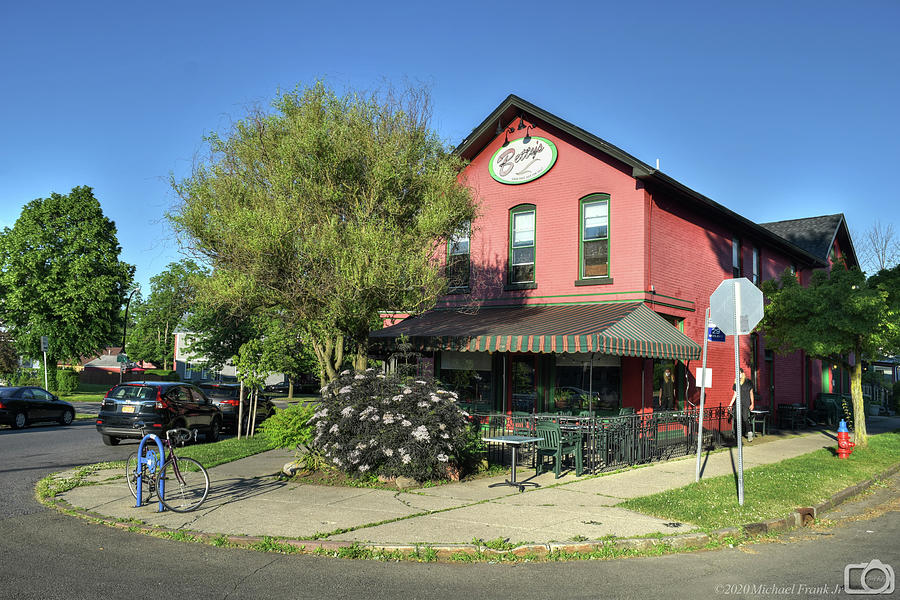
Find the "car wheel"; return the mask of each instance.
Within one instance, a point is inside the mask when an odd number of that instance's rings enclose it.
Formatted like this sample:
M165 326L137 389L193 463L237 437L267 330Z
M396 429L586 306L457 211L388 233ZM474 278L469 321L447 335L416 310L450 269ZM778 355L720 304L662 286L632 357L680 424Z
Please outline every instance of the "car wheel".
M27 424L27 418L25 413L21 412L17 412L14 417L12 425L13 429L19 429L24 428Z
M209 443L213 443L218 441L220 437L220 430L221 426L218 417L212 421L212 422L206 434L206 441Z
M74 413L70 410L66 410L61 416L59 421L61 424L66 426L71 425L74 419Z
M115 446L119 444L120 439L116 437L111 436L104 434L102 434L103 443L108 446Z

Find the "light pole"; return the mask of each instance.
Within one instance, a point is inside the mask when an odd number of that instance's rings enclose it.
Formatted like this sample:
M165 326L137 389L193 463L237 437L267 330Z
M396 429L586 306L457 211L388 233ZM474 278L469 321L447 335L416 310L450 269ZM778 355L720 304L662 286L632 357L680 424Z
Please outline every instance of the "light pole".
M126 345L126 340L128 317L128 312L131 300L135 292L136 292L140 289L139 285L132 290L127 299L126 304L123 327L123 336L122 341L121 354L125 356L127 362ZM126 362L122 362L120 365L120 379L119 383L122 383L124 373L126 366Z

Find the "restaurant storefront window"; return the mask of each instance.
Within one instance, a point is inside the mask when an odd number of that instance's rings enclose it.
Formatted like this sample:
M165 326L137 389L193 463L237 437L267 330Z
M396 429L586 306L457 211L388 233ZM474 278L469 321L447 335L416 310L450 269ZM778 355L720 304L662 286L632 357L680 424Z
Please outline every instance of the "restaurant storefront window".
M597 355L592 359L590 353L561 354L556 356L555 382L553 396L548 407L550 412L569 412L576 415L582 411L595 410L615 410L621 407L621 369L619 356ZM589 402L592 394L594 403Z
M491 356L487 353L468 353L447 351L441 354L440 370L440 381L457 393L459 406L468 412L486 413L493 410L494 386L491 364Z

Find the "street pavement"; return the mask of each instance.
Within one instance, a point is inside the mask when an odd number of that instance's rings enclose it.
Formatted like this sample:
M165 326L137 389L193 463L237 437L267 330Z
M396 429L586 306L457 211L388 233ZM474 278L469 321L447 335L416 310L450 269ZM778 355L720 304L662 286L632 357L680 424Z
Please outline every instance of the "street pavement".
M551 471L535 477L533 469L519 465L519 479L535 484L522 493L508 486L490 487L505 480L508 475L403 491L299 484L276 477L294 455L287 450L274 450L210 469L211 489L207 501L193 513L157 512L158 503L137 508L119 471L99 471L91 477L96 485L78 487L59 496L70 505L113 520L138 520L152 526L234 536L276 536L289 539L357 542L378 547L418 544L470 544L475 540L505 539L515 543L549 544L614 537L629 538L659 534L670 536L695 529L691 523L674 524L617 506L623 500L685 486L695 480L695 456L594 477L577 477L570 471L557 481ZM743 462L745 470L836 445L833 432L814 431L797 435L768 435L744 446ZM733 474L737 460L736 447L703 455L703 478ZM869 433L900 429L900 418L876 417L869 419Z

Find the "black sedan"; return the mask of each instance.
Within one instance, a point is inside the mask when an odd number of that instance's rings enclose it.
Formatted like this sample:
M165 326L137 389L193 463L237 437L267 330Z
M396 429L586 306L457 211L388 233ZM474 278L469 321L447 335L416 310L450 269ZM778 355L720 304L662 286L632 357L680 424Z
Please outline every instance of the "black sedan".
M75 410L73 406L47 391L39 387L33 386L18 386L16 387L0 387L0 424L7 424L16 429L20 429L32 423L44 421L54 421L64 425L71 424L75 416Z

